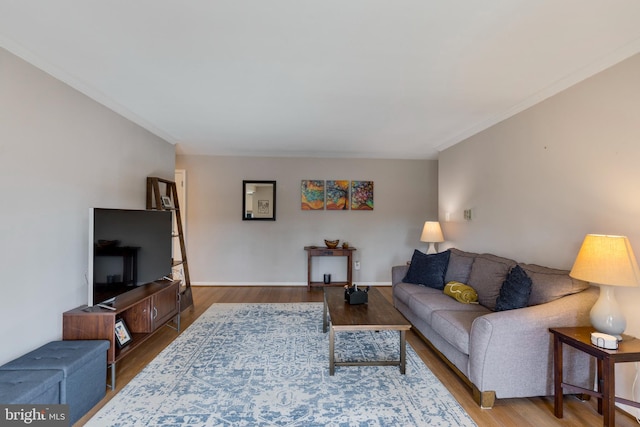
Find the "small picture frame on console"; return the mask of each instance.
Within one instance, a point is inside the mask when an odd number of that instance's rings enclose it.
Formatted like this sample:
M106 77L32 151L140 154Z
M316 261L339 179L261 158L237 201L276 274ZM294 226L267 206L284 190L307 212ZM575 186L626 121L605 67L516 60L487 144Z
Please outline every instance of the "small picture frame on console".
M161 200L162 206L164 209L172 209L174 208L173 203L170 197L168 196L161 196Z
M115 333L116 343L119 349L129 344L132 340L131 335L123 319L118 319L115 323Z

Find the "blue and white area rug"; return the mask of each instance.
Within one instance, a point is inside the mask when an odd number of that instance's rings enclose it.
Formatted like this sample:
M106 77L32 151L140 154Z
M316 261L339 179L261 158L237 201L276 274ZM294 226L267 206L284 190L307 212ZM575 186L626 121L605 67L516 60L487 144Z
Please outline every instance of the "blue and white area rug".
M322 333L322 303L293 303L289 304L214 304L128 384L88 422L87 426L324 426L472 426L476 425L445 387L429 370L408 344L406 375L401 375L397 366L336 366L335 376L329 376L328 333ZM336 332L336 360L396 360L400 357L398 332L387 331L375 332Z

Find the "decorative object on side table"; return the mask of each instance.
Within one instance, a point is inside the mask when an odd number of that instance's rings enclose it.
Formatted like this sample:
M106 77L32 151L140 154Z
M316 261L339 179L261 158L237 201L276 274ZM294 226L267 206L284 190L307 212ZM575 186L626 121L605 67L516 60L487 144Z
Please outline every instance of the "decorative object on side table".
M329 240L325 239L324 241L327 248L333 249L337 248L338 245L340 240Z
M619 340L626 327L626 320L615 298L614 286L621 286L631 287L640 285L640 271L628 238L624 236L618 236L589 234L585 237L570 274L571 277L599 285L600 289L600 295L590 312L590 319L593 326L598 332L616 336Z
M437 253L435 246L435 243L439 243L444 242L444 237L440 225L438 221L426 221L424 224L423 229L420 240L424 242L430 243L426 254L433 254Z
M94 246L98 249L100 249L116 247L120 244L120 240L107 240L99 239L97 244Z

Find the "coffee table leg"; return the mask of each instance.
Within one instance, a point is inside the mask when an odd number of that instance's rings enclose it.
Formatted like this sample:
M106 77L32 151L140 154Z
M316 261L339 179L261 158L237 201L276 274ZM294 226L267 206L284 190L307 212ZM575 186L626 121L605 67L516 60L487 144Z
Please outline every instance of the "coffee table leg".
M401 374L405 375L406 365L406 331L401 329L400 334L400 370Z
M327 332L328 320L328 309L327 307L326 294L324 298L323 313L323 333L325 333Z
M330 376L334 376L335 366L334 342L334 336L335 334L332 325L329 329L329 365L330 373L329 371Z

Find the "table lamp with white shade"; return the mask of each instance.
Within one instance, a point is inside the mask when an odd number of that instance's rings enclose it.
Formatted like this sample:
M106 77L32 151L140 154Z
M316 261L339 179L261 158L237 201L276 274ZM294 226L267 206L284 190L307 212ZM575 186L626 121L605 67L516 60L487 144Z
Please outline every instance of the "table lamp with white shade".
M444 237L440 225L438 221L426 221L424 225L420 240L424 242L430 243L426 254L436 254L435 243L439 243L444 242Z
M619 236L588 234L583 242L570 273L571 277L599 285L600 289L600 295L589 314L592 325L597 331L618 337L619 340L626 327L626 320L615 298L614 287L619 286L631 287L640 285L640 271L628 238L624 236Z

